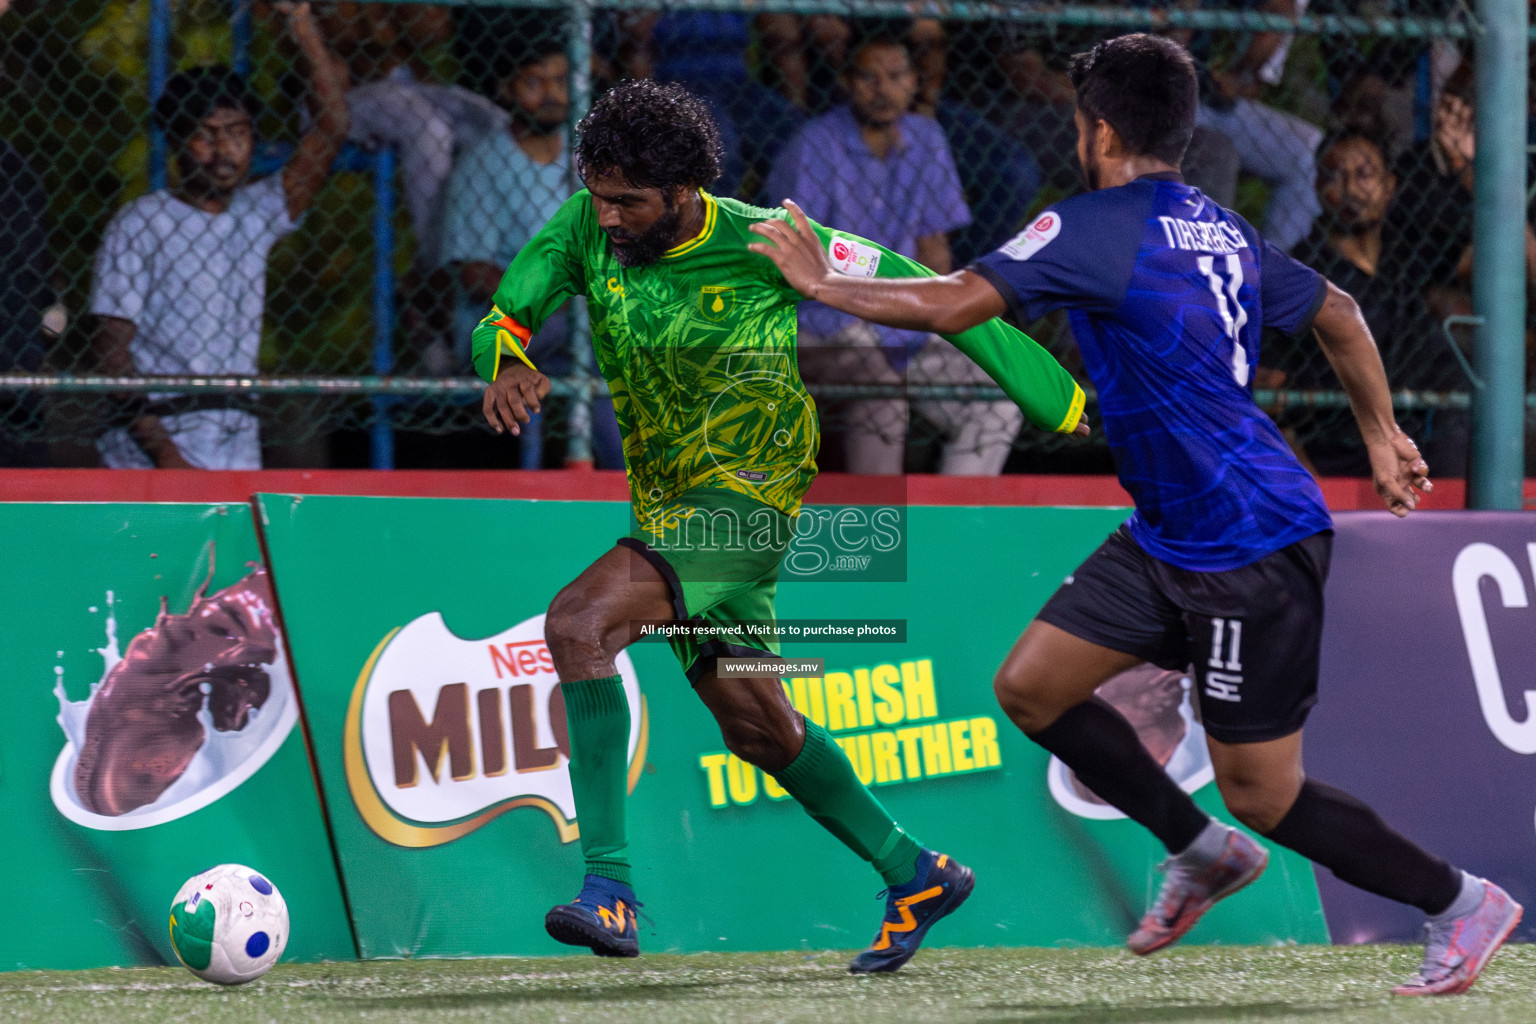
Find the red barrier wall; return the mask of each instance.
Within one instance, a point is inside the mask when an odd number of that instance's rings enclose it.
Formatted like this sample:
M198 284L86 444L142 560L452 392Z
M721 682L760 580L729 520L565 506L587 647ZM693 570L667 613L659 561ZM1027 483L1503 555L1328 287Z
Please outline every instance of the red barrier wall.
M625 474L617 471L569 470L524 471L358 470L274 470L213 472L193 470L0 469L0 501L244 502L255 492L356 495L535 499L546 500L627 500ZM919 475L903 477L869 477L826 473L818 478L809 496L815 502L938 505L1105 506L1130 505L1130 499L1112 476L1011 475L993 478L966 478ZM1382 508L1369 480L1333 477L1322 482L1325 499L1334 511ZM1440 480L1421 508L1435 510L1461 509L1466 505L1464 480ZM1526 505L1536 503L1536 480L1525 481Z

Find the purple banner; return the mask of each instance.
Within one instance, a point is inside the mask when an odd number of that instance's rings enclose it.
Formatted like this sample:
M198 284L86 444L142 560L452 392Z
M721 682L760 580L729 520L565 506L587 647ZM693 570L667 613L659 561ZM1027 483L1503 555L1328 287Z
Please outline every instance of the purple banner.
M1536 905L1536 703L1536 518L1531 513L1431 512L1400 520L1384 512L1338 514L1322 652L1320 700L1307 725L1308 776L1347 789L1372 805L1398 830L1468 871L1494 880L1527 907ZM1318 885L1333 942L1416 941L1422 936L1423 913L1351 888L1319 868ZM1529 915L1515 938L1536 940L1536 915Z

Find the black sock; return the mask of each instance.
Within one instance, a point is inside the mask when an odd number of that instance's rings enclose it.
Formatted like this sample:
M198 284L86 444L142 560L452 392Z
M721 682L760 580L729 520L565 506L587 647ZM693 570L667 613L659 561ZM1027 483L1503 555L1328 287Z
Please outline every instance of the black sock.
M1461 889L1462 874L1441 858L1430 854L1387 825L1370 807L1344 791L1309 779L1305 781L1295 804L1267 837L1331 870L1338 879L1366 891L1420 908L1432 916L1449 908Z
M1105 801L1150 830L1174 855L1185 850L1211 820L1178 786L1144 747L1131 724L1107 702L1095 697L1068 710L1046 728L1029 737L1072 769L1080 781Z

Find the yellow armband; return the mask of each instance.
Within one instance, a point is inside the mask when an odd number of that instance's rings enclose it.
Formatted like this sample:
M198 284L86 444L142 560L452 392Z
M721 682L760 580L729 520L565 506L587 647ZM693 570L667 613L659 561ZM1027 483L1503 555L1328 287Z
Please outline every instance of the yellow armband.
M1086 395L1082 388L1074 384L1074 394L1067 413L1055 432L1067 434L1074 431L1081 420L1086 401Z

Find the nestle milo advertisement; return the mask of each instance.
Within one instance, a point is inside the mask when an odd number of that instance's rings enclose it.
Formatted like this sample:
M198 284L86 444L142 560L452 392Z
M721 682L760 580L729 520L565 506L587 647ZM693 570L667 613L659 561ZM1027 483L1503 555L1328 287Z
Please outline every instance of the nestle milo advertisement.
M0 529L10 540L0 558L0 650L5 651L7 714L0 717L0 806L9 836L0 877L8 919L0 934L0 969L177 963L166 930L170 902L186 878L219 863L245 863L273 878L288 900L293 926L286 959L315 960L356 955L299 721L300 707L248 504L0 504Z
M543 932L545 910L574 897L581 882L580 819L571 797L563 700L541 627L551 597L631 528L625 504L258 495L257 504L362 956L569 954ZM992 673L1045 597L1125 517L1122 509L901 508L899 577L860 578L846 552L825 550L853 534L804 530L838 576L780 581L777 613L801 632L780 635L786 658L821 660L820 675L782 679L787 698L835 737L861 777L915 836L976 869L977 897L933 931L933 945L1119 945L1160 883L1158 843L1101 801L1007 722L992 698ZM644 952L860 947L873 937L883 908L880 878L808 817L767 775L730 755L662 638L635 643L618 662L631 712L629 828ZM1104 696L1126 712L1158 759L1205 808L1220 810L1187 677L1143 667L1105 684ZM1291 854L1274 848L1270 871L1254 886L1210 912L1190 942L1328 941L1311 867Z

